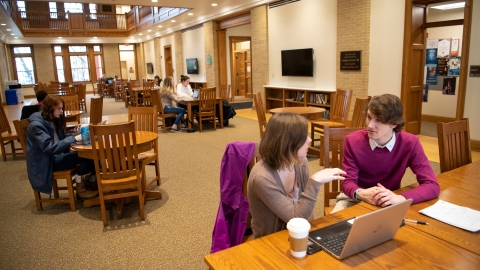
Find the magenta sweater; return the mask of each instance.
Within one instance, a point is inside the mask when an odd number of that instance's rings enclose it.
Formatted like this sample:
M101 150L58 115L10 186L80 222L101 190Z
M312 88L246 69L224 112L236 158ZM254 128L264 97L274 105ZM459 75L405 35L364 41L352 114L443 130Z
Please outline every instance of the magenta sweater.
M419 186L402 194L406 199L413 198L413 203L417 203L438 197L440 189L437 179L418 139L415 135L401 131L396 134L396 141L391 153L387 148L376 148L372 151L370 147L367 131L364 129L348 135L345 140L343 165L343 169L347 172L346 178L342 184L343 192L348 196L353 198L354 193L359 187L364 189L376 186L379 182L386 188L393 191L400 188L401 181L407 167L410 167L414 174L416 175Z

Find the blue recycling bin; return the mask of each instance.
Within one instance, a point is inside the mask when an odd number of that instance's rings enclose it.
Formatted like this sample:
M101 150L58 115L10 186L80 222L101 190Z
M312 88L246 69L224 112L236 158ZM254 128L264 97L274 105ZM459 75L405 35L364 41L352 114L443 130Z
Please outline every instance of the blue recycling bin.
M7 105L16 105L18 104L18 100L17 96L16 89L9 89L5 91L5 93Z

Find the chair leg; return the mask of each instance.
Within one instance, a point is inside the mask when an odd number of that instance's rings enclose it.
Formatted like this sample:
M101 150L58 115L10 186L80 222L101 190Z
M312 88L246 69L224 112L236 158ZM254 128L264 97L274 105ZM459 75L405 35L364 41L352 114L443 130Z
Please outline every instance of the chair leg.
M103 194L100 194L99 198L101 210L103 225L106 226L108 225L108 223L106 215L106 209L105 200L104 202Z
M43 209L41 201L41 197L40 192L34 190L34 192L33 190L35 198L36 206L36 207L38 211L42 211Z
M54 198L59 198L58 186L57 179L53 179L52 187L53 189Z
M67 183L67 187L69 196L69 201L71 209L72 212L76 212L77 208L76 207L75 198L73 182L74 180L72 182L71 176L68 176L70 177L66 179Z
M6 152L5 147L3 141L0 141L1 152L3 161L6 161Z
M155 162L155 168L157 180L157 186L160 186L161 185L160 178L160 174L161 176L160 172L159 159L157 154L157 158Z

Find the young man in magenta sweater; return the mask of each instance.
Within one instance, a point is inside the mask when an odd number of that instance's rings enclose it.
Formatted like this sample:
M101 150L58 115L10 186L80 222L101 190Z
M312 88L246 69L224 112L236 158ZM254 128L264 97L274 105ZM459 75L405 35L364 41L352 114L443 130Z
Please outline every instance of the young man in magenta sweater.
M345 140L344 150L343 169L347 173L342 184L343 193L338 196L336 205L333 212L341 210L362 201L383 207L412 198L414 204L438 197L440 188L433 170L417 137L409 133L401 131L404 125L402 102L398 97L390 94L385 94L380 96L374 96L368 105L366 113L367 129L361 130L348 135ZM415 188L397 195L392 191L400 188L401 180L408 166L416 176L419 186Z

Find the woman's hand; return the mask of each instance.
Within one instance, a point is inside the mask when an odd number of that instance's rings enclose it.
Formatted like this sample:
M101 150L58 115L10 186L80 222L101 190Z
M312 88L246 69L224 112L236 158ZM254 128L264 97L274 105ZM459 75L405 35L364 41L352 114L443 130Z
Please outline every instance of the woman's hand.
M75 136L76 141L81 141L82 139L81 134Z
M311 178L312 179L318 182L325 183L332 182L330 181L337 180L342 180L346 179L343 177L346 173L346 172L338 168L329 168L320 171L312 175Z

